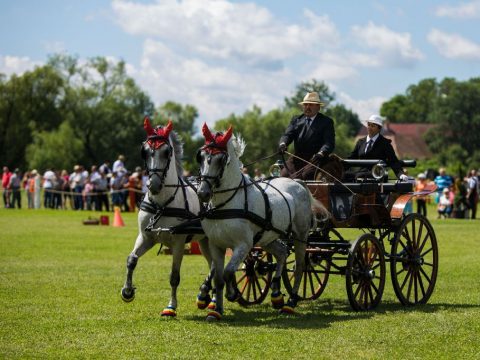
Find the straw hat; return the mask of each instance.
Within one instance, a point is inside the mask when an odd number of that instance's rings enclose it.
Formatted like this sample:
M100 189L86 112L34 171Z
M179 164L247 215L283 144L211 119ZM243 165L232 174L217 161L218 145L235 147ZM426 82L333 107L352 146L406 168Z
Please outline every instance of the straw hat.
M320 99L319 94L316 92L310 92L306 94L302 102L299 103L299 105L306 104L306 103L313 104L324 105L324 104Z
M384 119L381 116L377 115L371 115L368 120L364 120L363 122L364 126L368 126L368 123L372 123L377 125L381 127L383 127L383 123Z
M39 172L35 169L34 168L31 172L31 175L37 175L38 173Z
M426 179L426 175L423 173L419 173L417 176L418 179Z

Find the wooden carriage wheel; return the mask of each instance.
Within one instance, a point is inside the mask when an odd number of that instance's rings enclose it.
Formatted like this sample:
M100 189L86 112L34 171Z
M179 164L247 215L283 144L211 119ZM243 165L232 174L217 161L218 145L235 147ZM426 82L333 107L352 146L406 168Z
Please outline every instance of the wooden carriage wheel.
M390 266L393 287L396 295L400 302L404 305L426 304L432 294L435 286L438 270L438 250L436 237L433 228L427 219L423 216L419 214L410 214L403 219L392 243Z
M360 236L352 245L350 249L347 261L346 274L346 286L348 298L351 305L354 310L361 311L370 310L374 308L380 303L383 293L386 275L385 260L383 250L378 240L374 235L368 233Z
M260 248L253 248L248 255L241 266L237 269L236 276L236 283L241 295L237 302L243 306L248 306L262 303L266 297L268 293L272 279L275 266L273 263L273 256Z
M308 244L305 256L305 267L299 289L298 295L301 300L314 300L320 297L327 285L329 277L331 265L331 261L330 254L324 251L320 247L310 244ZM294 282L295 257L293 252L287 259L284 270L282 274L283 283L289 295L292 295L292 290ZM331 228L328 234L329 239L334 241L343 240L343 238L339 232Z

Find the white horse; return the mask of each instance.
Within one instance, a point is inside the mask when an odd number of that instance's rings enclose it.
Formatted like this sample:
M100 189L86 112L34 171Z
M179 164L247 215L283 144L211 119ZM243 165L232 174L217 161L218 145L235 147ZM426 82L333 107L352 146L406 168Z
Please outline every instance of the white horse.
M185 182L182 177L183 173L181 162L183 151L182 144L177 134L172 131L173 126L170 120L165 127L157 126L154 130L147 116L144 121L144 127L147 133L147 139L142 146L142 154L149 177L148 184L148 192L140 207L138 218L138 224L139 232L133 250L127 258L127 272L126 281L121 292L122 299L126 302L132 301L135 296L135 288L132 282L133 273L139 258L156 244L161 243L172 250L172 267L170 277L171 297L167 306L162 312L162 316L176 316L177 302L177 288L180 282L180 268L183 257L185 244L188 240L198 240L202 253L210 266L212 261L209 253L208 242L201 230L198 235L188 234L189 227L184 225L192 224L197 219L201 207L194 188ZM200 309L208 306L210 285L205 287L207 294L203 299L207 302L204 307L199 303ZM210 280L213 274L209 273Z
M223 314L223 287L227 285L226 296L230 302L239 299L239 291L236 286L235 272L255 244L262 247L276 257L277 265L272 284L272 304L283 312L293 313L298 300L298 292L304 266L307 238L310 230L315 226L316 222L312 206L325 210L321 204L312 197L309 191L303 183L287 178L276 178L257 183L241 172L242 165L239 159L245 149L245 142L239 137L232 136L231 126L225 134L218 133L214 136L204 123L203 132L206 142L197 155L197 160L200 164L200 183L197 190L198 197L204 202L209 202L207 210L203 213L202 226L209 239L209 245L215 271L214 279L216 290L216 309L208 314L207 321L220 320ZM283 305L283 296L280 290L280 278L288 251L283 242L276 239L293 239L296 261L294 286L287 304ZM227 248L231 248L233 252L230 261L224 269L225 253Z

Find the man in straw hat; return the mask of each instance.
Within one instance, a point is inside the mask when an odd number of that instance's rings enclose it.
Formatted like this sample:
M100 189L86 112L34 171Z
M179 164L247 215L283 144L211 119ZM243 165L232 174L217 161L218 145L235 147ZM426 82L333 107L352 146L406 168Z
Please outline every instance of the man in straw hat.
M358 140L353 151L348 158L351 159L360 159L364 160L368 159L383 160L394 172L399 179L403 181L408 181L408 176L404 174L401 162L399 161L391 144L391 140L384 137L381 133L383 125L383 118L378 115L371 115L369 119L363 122L363 123L367 128L368 135L365 137ZM371 173L370 169L366 168L362 168L357 174L357 177ZM352 177L352 173L347 173L347 178L349 174Z
M303 114L293 117L285 132L279 142L279 151L284 152L290 143L294 142L294 153L295 157L290 157L287 161L281 173L282 176L300 178L305 180L313 178L317 168L310 166L306 166L307 164L304 160L312 163L317 166L323 165L326 161L328 156L333 150L335 146L335 133L333 120L325 115L319 112L322 105L318 92L308 92L300 104L303 108Z

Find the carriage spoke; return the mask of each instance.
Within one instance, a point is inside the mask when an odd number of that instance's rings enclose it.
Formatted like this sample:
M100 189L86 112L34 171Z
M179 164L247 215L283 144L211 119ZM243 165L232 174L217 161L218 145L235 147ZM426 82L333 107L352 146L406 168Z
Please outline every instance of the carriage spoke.
M415 302L418 302L418 272L416 269L414 272L414 288Z
M311 272L309 272L309 277L310 289L312 296L315 292L315 282Z
M243 273L239 280L237 280L237 285L241 283L247 276L246 273Z
M429 249L423 253L422 252L421 257L425 257L425 255L426 255L432 251L433 251L433 248L431 248Z
M411 295L412 286L414 281L414 272L413 269L410 273L409 284L408 283L407 295L407 299L410 299Z
M354 298L358 298L357 297L361 289L361 284L358 284L358 285L354 293Z
M418 233L417 239L418 249L421 249L423 246L425 242L425 237L423 242L422 240L421 242L422 236L424 225L424 223L422 222L420 222L420 227ZM428 233L427 231L427 235L428 237Z
M416 240L416 233L415 228L416 230L415 222L415 218L411 223L411 233L412 235L411 240L413 249L415 250L417 245Z
M424 268L420 268L421 275L422 273L424 277L428 282L430 286L431 283L431 277L422 269Z
M402 289L403 290L405 286L411 275L411 269L409 268L406 275L405 276L405 277L402 284L401 283L400 289Z
M370 285L368 288L368 293L370 297L370 303L371 305L374 301L374 295L372 291L372 287Z
M418 272L418 281L420 288L420 289L422 293L422 298L425 297L426 292L423 282L421 274L422 276L422 270L420 267L420 272Z
M430 237L430 233L429 235L428 231L424 238L422 242L422 244L419 248L419 252L423 251L423 249Z

